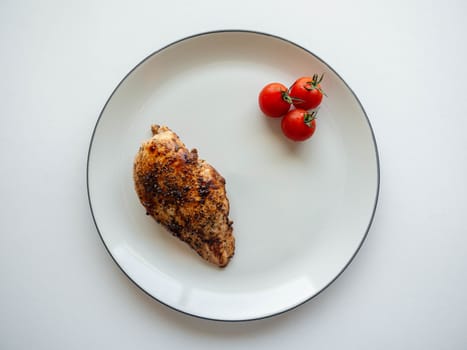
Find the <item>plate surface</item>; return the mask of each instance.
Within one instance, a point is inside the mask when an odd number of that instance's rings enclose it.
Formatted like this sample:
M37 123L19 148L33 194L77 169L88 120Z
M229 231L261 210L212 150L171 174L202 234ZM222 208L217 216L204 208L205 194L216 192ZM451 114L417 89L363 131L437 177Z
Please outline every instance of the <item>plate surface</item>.
M318 294L340 275L359 249L369 229L375 211L379 188L379 163L374 135L363 108L350 88L327 64L310 52L287 40L266 34L246 31L222 31L199 34L176 42L154 53L139 64L122 80L105 105L94 130L89 151L87 175L89 200L95 223L107 249L117 264L129 278L147 293L172 308L195 316L220 320L246 320L267 317L293 308ZM225 177L236 241L236 252L228 267L221 269L205 262L185 244L172 236L151 218L147 216L135 193L132 175L133 159L142 141L150 137L150 124L166 124L178 134L188 148L194 148ZM280 120L263 117L257 105L257 94L266 83L278 80L289 86L298 76L325 73L322 86L328 97L324 99L318 114L317 129L312 139L302 143L289 142L280 132Z

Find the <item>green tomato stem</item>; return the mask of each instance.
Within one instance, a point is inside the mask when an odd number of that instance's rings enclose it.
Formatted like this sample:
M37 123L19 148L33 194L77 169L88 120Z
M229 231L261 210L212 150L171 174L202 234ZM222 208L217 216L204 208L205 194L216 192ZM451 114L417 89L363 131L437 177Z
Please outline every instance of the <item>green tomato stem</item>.
M317 111L313 111L310 113L306 112L304 115L304 122L307 126L311 127L311 125L312 121L316 119L317 113Z
M289 104L292 104L293 102L292 98L288 93L287 91L281 91L281 95L283 100Z

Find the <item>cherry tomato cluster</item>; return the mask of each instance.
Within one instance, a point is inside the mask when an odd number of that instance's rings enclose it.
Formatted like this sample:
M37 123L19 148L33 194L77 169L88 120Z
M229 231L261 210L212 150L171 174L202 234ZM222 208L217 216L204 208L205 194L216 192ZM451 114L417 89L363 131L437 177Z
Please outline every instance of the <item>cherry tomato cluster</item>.
M258 98L259 106L262 112L267 116L273 118L278 118L283 117L281 124L281 128L285 136L294 141L303 141L311 137L315 131L316 127L316 109L320 104L325 94L321 88L321 84L324 75L319 76L315 73L312 77L308 76L300 77L288 88L281 83L274 82L266 85L261 91ZM290 110L292 104L295 108Z

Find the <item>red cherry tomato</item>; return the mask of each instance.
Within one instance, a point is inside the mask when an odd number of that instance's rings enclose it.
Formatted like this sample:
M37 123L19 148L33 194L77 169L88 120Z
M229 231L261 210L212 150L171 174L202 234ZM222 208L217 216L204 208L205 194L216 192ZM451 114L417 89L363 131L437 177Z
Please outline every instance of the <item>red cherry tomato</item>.
M290 108L292 101L288 94L288 90L286 86L280 83L270 83L263 88L260 93L258 98L259 106L262 112L266 115L273 118L278 118L282 116L287 113Z
M315 131L316 127L316 110L310 113L305 110L301 109L293 109L287 113L284 117L281 122L281 127L283 132L285 136L292 140L297 141L303 141L310 138Z
M320 85L323 79L324 74L319 77L315 73L312 78L307 76L297 79L291 87L289 93L295 107L306 110L313 109L319 106L323 98L324 93Z

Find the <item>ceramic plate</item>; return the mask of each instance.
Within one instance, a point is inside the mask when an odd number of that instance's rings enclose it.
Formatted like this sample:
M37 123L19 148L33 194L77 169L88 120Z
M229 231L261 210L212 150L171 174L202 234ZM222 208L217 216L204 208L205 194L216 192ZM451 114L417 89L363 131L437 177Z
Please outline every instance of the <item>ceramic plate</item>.
M379 186L379 162L374 136L366 114L354 93L338 74L316 55L288 40L262 33L243 31L220 31L195 35L170 44L144 59L124 78L111 95L100 115L93 134L89 151L87 175L89 200L97 229L108 251L121 269L134 283L160 302L184 313L210 319L234 321L263 318L289 310L317 295L339 276L358 251L370 227L377 202ZM135 193L132 175L134 157L142 141L150 137L150 124L169 125L189 148L194 148L225 177L236 241L236 253L228 266L222 269L205 262L184 243L175 238L146 214ZM300 143L289 141L281 134L280 120L267 118L260 112L257 102L258 93L265 84L277 80L289 86L298 76L324 73L323 88L327 94L319 111L316 132L310 140Z

